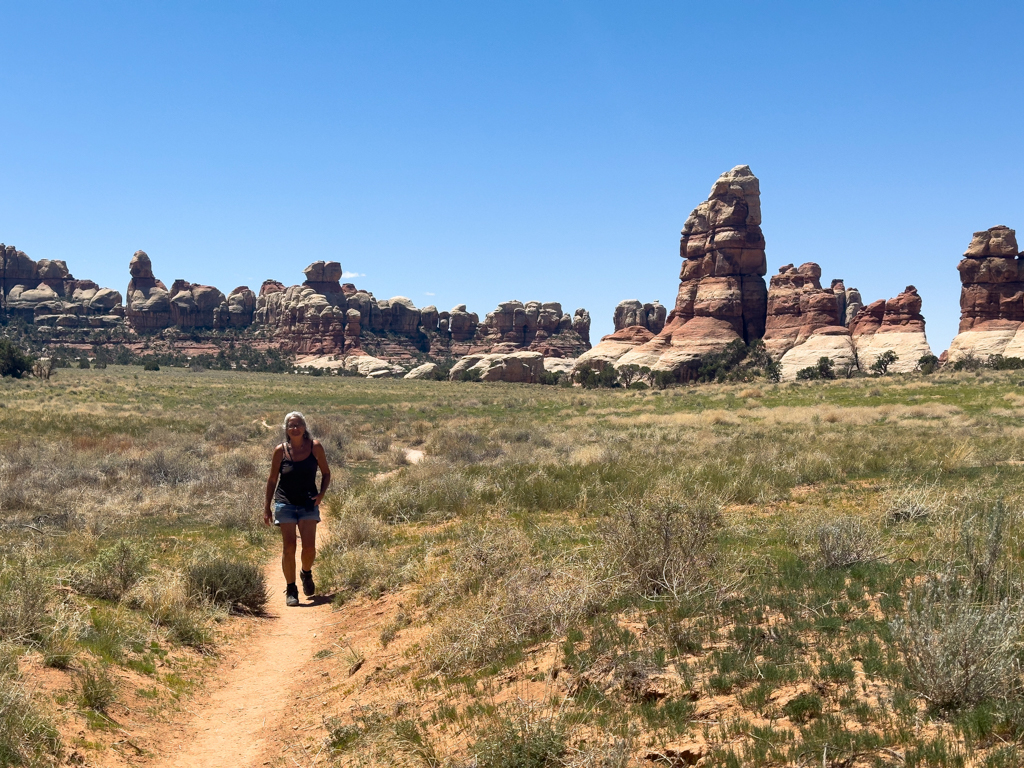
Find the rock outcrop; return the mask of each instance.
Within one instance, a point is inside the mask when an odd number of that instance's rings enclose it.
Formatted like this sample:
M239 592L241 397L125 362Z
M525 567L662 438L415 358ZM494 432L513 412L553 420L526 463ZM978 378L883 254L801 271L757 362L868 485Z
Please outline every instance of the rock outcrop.
M171 323L171 296L164 283L154 277L150 257L143 250L135 251L129 265L131 277L126 292L126 317L130 325L137 330L157 330L169 327Z
M345 358L344 365L346 370L368 378L391 378L405 376L405 369L388 361L367 355L353 355Z
M922 356L932 354L925 333L925 321L920 311L922 302L914 285L908 287L895 298L873 302L859 311L852 321L851 330L857 354L859 366L862 371L869 371L871 367L882 354L892 350L897 356L897 361L889 366L889 372L904 373L915 371Z
M848 370L857 368L857 360L854 344L849 330L843 326L824 326L814 330L804 342L789 349L781 358L781 380L786 381L795 380L797 372L805 368L815 366L821 357L831 358L836 373L841 376Z
M657 301L650 303L642 303L636 299L622 301L616 306L613 317L614 328L615 332L631 327L642 327L655 335L661 332L665 325L667 314L666 308Z
M763 338L767 351L778 361L793 347L805 343L814 332L820 328L844 326L845 288L838 294L833 288L823 289L820 284L821 270L818 264L808 262L796 269L792 264L784 265L771 279L768 293L766 326Z
M781 364L781 376L783 380L793 380L800 369L816 365L821 356L830 358L839 372L856 366L856 354L851 334L844 323L849 293L841 280L833 280L829 288L821 288L821 267L810 261L796 268L791 264L784 265L770 280L764 341L768 353Z
M681 232L680 252L683 262L675 307L667 317L665 326L648 341L630 348L616 359L615 354L627 339L606 337L590 356L582 356L577 365L604 360L620 365L636 364L658 370L677 370L695 364L703 355L720 351L737 338L749 342L764 335L767 304L765 241L760 227L761 219L759 182L748 166L738 166L720 177L713 186L708 199L692 211Z
M408 379L434 379L439 366L431 361L420 365L409 371L403 378Z
M602 337L601 342L588 351L581 354L576 360L576 368L587 366L601 371L606 365L614 365L627 353L650 342L655 336L652 332L641 326L629 326Z
M63 260L42 260L35 262L24 253L11 246L0 245L0 285L3 289L2 304L5 311L37 325L64 328L95 328L114 327L122 322L121 293L107 288L101 288L93 281L75 279Z
M479 371L481 380L489 382L500 381L518 383L539 383L541 374L544 370L544 357L540 352L521 351L507 354L474 354L466 356L457 361L450 371L449 378L454 381L460 380L465 371Z
M867 371L882 354L890 350L897 355L897 361L888 368L892 372L901 373L915 370L921 357L931 353L925 335L920 296L912 285L894 299L876 301L864 308L857 289L847 289L841 280L833 280L828 289L820 286L821 267L813 263L806 263L797 268L786 264L771 280L764 342L769 353L782 364L782 380L793 380L800 369L815 365L821 357L830 357L838 374L852 368ZM850 316L849 327L843 322Z
M30 258L22 251L17 250L14 246L10 246L0 243L0 289L5 296L16 286L30 287L34 288L38 283L38 274L36 262Z
M126 315L128 324L136 331L150 332L175 327L182 329L245 328L251 323L256 303L255 294L245 286L238 287L227 297L218 289L212 286L191 283L182 279L175 280L170 289L154 275L150 256L141 250L134 254L129 264L131 279L128 285Z
M1018 332L1024 322L1024 273L1014 230L1004 226L997 226L974 234L970 244L958 266L962 285L960 302L961 317L958 335L953 340L948 351L948 361L954 362L969 355L985 360L994 355L1024 357L1024 335L1018 340Z

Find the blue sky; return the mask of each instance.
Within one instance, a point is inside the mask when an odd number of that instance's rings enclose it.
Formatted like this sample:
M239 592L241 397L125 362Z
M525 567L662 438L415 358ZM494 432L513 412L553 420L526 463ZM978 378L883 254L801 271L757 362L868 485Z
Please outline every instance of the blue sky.
M825 281L839 276L870 300L892 296L912 282L923 295L928 335L937 354L955 334L959 315L957 262L973 231L998 224L1024 228L1021 37L1023 4L683 2L353 3L64 3L0 1L0 239L37 258L65 258L74 274L124 291L128 260L139 247L151 255L157 277L213 284L224 290L273 278L295 284L309 261L335 259L379 298L401 295L445 309L462 302L482 315L506 299L561 301L565 310L590 309L596 338L611 330L612 309L622 298L674 302L679 273L678 230L721 172L747 163L760 178L769 275L786 263L819 262Z

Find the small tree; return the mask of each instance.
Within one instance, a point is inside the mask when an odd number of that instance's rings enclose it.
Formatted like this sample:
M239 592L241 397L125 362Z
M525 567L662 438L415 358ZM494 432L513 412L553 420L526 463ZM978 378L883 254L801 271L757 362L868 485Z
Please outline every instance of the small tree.
M778 383L781 379L782 366L780 362L769 360L764 366L764 370L766 379L774 383Z
M619 377L623 385L628 388L630 385L640 377L640 366L633 364L623 366L618 369Z
M78 362L78 369L90 369L90 363L88 357L82 355Z
M816 380L821 378L819 368L816 366L809 366L797 371L796 376L797 380Z
M937 369L939 362L939 358L932 354L928 354L923 356L919 359L917 367L920 372L925 375L930 375Z
M970 351L969 351L953 363L953 367L954 371L968 370L969 371L975 371L982 367L983 361L977 357Z
M619 378L618 372L613 365L608 364L597 375L598 381L598 385L605 388L612 388L618 386Z
M819 374L819 378L824 379L834 379L836 378L833 361L828 356L822 356L817 363L817 367Z
M576 371L574 375L574 380L584 388L591 389L598 387L598 376L596 371L589 367L584 367Z
M655 372L653 382L654 380L654 386L661 390L663 390L677 382L675 372L660 370Z
M31 371L33 359L8 338L0 338L0 376L19 378L27 371Z
M898 360L898 356L894 350L887 350L878 357L870 367L871 372L880 376L887 375L890 366Z

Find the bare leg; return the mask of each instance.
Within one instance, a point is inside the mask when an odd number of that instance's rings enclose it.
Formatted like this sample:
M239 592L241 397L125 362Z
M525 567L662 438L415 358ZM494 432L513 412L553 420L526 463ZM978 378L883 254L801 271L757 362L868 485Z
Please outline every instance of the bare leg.
M299 533L302 540L301 557L301 563L303 570L310 571L313 565L316 553L316 532L317 520L300 520L298 524ZM295 552L294 542L292 552Z
M282 569L287 584L295 583L296 578L295 559L297 539L296 538L296 523L281 523L280 527L283 540Z

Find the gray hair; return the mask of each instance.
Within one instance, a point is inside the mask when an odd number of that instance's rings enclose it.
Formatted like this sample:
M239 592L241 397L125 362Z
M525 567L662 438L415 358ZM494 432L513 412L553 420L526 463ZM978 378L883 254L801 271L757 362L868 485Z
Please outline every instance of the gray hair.
M288 421L296 418L301 421L305 429L304 437L312 440L312 436L310 435L306 419L302 413L297 411L293 411L288 413L285 417L283 423L283 427L286 438L287 436Z

